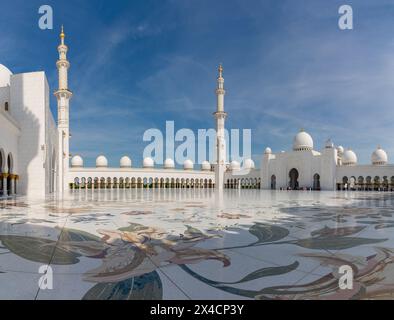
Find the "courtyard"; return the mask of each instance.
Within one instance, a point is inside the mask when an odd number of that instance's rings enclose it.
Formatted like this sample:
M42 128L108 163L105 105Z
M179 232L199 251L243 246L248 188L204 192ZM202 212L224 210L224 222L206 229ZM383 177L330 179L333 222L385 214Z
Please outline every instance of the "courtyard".
M243 190L226 190L221 194L212 189L137 189L89 190L73 190L63 201L52 198L45 200L21 198L0 201L0 299L92 299L96 300L193 299L391 299L394 286L394 223L393 192L314 192ZM339 289L339 268L344 265L350 266L354 273L352 289Z

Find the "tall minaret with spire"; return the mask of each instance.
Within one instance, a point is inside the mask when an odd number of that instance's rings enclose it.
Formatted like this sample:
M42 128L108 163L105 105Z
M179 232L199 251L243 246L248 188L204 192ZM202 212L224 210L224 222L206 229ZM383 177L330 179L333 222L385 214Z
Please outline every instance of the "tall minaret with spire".
M217 80L216 97L217 95L217 109L214 115L216 122L216 153L217 163L215 169L215 189L222 190L224 186L224 175L226 168L226 154L225 127L225 120L227 115L224 111L224 99L225 93L224 87L223 68L220 63L218 70L219 74Z
M58 71L58 75L59 89L53 94L57 97L58 113L58 172L57 177L58 181L57 186L57 190L60 196L67 190L67 182L66 178L69 170L69 160L70 156L69 149L69 139L70 135L69 130L69 101L73 93L68 88L68 71L70 64L67 58L68 47L65 44L65 35L63 25L61 28L60 39L61 43L58 47L59 59L56 64Z

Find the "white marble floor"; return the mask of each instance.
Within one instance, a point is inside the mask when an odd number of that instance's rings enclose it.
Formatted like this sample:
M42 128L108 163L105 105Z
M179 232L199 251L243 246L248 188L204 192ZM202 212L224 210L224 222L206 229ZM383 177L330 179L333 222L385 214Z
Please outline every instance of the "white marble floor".
M126 190L99 191L81 190L73 192L64 200L48 199L44 201L21 198L0 201L0 299L391 299L394 287L394 193L324 192L277 192L254 190L227 190L220 195L211 190L194 189L180 190L165 189L161 190L130 189ZM341 275L338 269L344 265L350 266L354 272L352 289L341 290L338 285ZM50 266L46 276L39 271Z

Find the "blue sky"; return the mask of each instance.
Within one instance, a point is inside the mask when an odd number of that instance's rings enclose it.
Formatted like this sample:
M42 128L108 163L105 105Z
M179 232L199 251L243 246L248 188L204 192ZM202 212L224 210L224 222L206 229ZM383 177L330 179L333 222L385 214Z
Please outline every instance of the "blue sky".
M214 93L218 63L222 62L225 69L227 128L252 128L253 157L258 162L265 147L269 146L275 151L290 150L294 134L302 127L313 136L316 149L322 148L326 139L331 137L335 144L350 147L358 154L360 162L367 163L374 148L380 143L394 160L394 35L394 0L340 0L265 0L188 1L184 0L104 1L47 1L53 8L56 29L43 31L38 28L38 9L43 1L1 0L0 41L0 61L15 73L45 70L52 92L57 86L56 63L59 26L65 24L71 66L69 84L74 94L71 104L71 153L83 155L86 165L92 165L96 156L104 153L115 167L123 154L130 155L136 165L141 165L143 149L148 144L142 141L144 130L151 128L164 129L166 120L174 120L176 129L189 128L194 130L214 127L212 114L216 103ZM354 31L341 31L338 27L338 7L344 4L352 5L354 12ZM51 107L56 118L56 101L52 98Z

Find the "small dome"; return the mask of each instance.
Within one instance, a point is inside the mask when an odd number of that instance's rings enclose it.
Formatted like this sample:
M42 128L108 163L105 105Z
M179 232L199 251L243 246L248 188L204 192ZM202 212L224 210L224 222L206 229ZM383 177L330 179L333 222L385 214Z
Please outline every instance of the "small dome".
M190 160L185 160L184 165L183 163L184 170L193 170L194 166L193 162Z
M341 156L344 152L344 147L342 146L338 146L337 149L338 152Z
M164 168L167 169L171 169L175 168L175 164L173 160L169 158L165 160L164 163Z
M243 165L245 169L253 169L255 168L255 164L253 160L251 159L248 159L244 160L244 161Z
M272 154L272 152L271 148L267 147L264 152L264 154Z
M83 161L82 157L79 156L79 155L75 155L77 156L72 157L71 163L71 167L75 167L73 168L79 167L83 167Z
M314 146L312 137L306 132L302 130L294 137L293 144L293 150L296 151L308 151L313 150L313 146Z
M371 159L371 161L373 165L386 165L388 162L388 157L386 152L379 146L372 154Z
M325 144L325 148L328 149L330 149L334 148L334 144L331 139L328 139Z
M352 150L348 149L343 153L342 162L343 165L356 165L358 160L356 155Z
M201 169L204 171L209 171L211 170L211 166L209 162L207 161L203 161L201 165Z
M102 155L101 154L98 158L97 156L96 163L96 167L108 167L108 161L106 157Z
M120 160L120 167L123 168L130 168L132 166L132 162L130 158L127 156L123 156Z
M237 161L232 161L230 164L230 166L231 170L235 171L240 170L240 163Z
M154 162L152 158L148 157L146 157L145 159L144 157L143 164L143 168L153 168L154 166Z
M0 65L0 87L5 87L10 85L10 81L12 74L12 73L8 68L1 64Z

